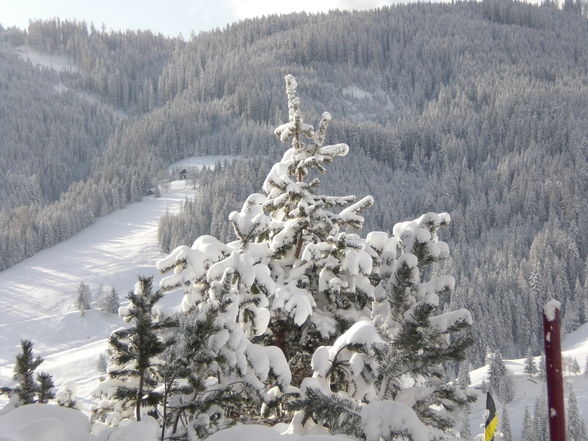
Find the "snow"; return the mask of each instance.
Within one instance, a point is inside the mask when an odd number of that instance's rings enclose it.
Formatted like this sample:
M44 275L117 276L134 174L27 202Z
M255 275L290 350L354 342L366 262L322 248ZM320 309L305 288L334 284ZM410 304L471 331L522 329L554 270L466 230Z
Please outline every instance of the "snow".
M356 439L344 436L320 435L307 435L303 436L295 435L283 435L277 430L270 427L258 425L238 425L234 427L220 431L207 438L206 441L233 441L237 440L242 441L351 441Z
M78 410L46 404L32 404L17 408L0 417L0 441L155 441L159 439L159 425L153 418L146 416L140 422L125 420L118 428L103 428L97 431L97 438L91 434L91 425L87 417Z
M371 403L364 406L361 411L362 423L363 428L367 441L380 441L380 439L389 439L390 434L397 434L408 435L412 441L431 441L431 436L427 428L419 419L415 412L410 408L400 403L393 401L384 400Z
M20 407L0 417L0 441L90 441L96 439L89 434L90 426L88 418L80 412L72 409L49 405L33 404Z
M382 342L373 323L369 320L361 320L356 323L336 340L332 347L332 355L334 355L342 348L349 345L369 345L380 342Z
M447 312L437 316L431 317L430 321L431 323L431 327L439 333L444 333L460 322L464 322L470 325L473 323L470 313L467 309L460 309L453 311Z
M98 434L98 441L158 441L161 430L156 420L149 416L143 416L143 418L140 422L134 421L125 421L117 429L107 429Z
M553 298L544 305L544 312L546 319L550 322L555 320L556 316L556 311L561 309L561 303Z
M95 223L68 240L38 253L34 256L0 273L0 386L13 385L12 370L21 339L31 339L34 344L33 352L46 360L38 369L53 374L57 389L62 383L71 381L77 384L76 398L81 409L87 412L91 403L90 395L99 380L96 364L98 357L107 347L106 339L111 331L124 325L119 317L92 310L83 317L73 307L80 282L88 283L94 294L101 283L106 291L115 286L123 303L125 294L134 286L138 274L154 277L154 287L160 278L154 264L163 257L157 245L157 221L167 210L174 212L180 208L185 198L193 195L193 190L187 188L184 181L175 181L170 187L170 191L159 198L147 197L142 201L97 219ZM183 293L168 293L161 302L163 310L177 308ZM216 161L203 158L203 166ZM0 397L0 408L6 401L6 397Z
M78 70L73 61L73 58L65 55L59 55L39 52L28 46L22 46L15 48L15 52L21 59L30 61L35 66L49 68L59 72L77 72Z
M195 156L183 159L172 164L168 167L168 171L171 172L185 168L194 168L198 169L207 168L213 168L218 162L222 163L226 161L231 161L235 160L239 158L239 156L225 155L211 155L207 156Z

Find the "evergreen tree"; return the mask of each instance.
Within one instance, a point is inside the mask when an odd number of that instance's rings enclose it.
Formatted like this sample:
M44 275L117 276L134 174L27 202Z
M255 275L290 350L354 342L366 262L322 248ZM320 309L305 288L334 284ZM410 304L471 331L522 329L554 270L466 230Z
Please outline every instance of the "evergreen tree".
M538 440L534 423L533 424L533 419L529 411L527 406L525 406L525 409L523 423L523 427L521 439L524 441L536 441Z
M108 365L107 357L105 353L101 353L98 357L96 364L96 368L97 372L102 373L106 373Z
M120 302L118 293L114 287L112 287L110 292L104 295L101 303L100 310L106 313L111 314L117 314L120 306Z
M60 387L55 397L56 402L59 406L76 409L76 404L75 395L77 388L76 384L72 382L64 382Z
M53 387L54 387L52 376L44 372L38 373L36 381L34 377L35 371L44 360L39 356L35 357L33 353L33 345L31 341L27 340L21 340L21 353L17 355L13 372L13 378L16 383L16 387L5 387L0 390L15 399L10 401L16 406L20 406L37 402L40 403L45 403L54 397Z
M17 384L15 391L19 399L19 404L22 405L30 404L35 402L35 395L39 388L38 384L33 377L35 369L44 361L40 356L34 357L32 349L34 344L28 340L21 340L21 353L16 356L16 360L13 377Z
M466 362L462 363L460 363L457 381L459 386L463 388L466 388L471 385L470 371L470 364Z
M468 310L444 311L439 296L448 294L455 285L451 276L429 276L428 266L449 257L447 244L439 240L437 231L449 222L449 215L432 213L396 225L391 236L383 232L372 232L365 239L352 232L363 225L362 210L373 204L370 196L357 202L354 196L336 197L317 195L318 179L306 180L313 172L325 172L324 164L348 152L346 144L323 146L330 115L324 113L317 130L302 121L294 77L285 77L290 120L275 130L277 137L293 145L272 168L263 185L263 192L248 196L240 211L228 216L238 240L227 245L210 236L200 236L190 248L182 245L157 264L161 273L174 272L161 280L162 289L186 288L182 304L183 312L196 314L198 323L206 323L210 314L216 329L203 344L213 361L218 354L218 391L232 381L243 384L238 418L248 420L257 413L246 396L253 396L265 414L279 415L284 409L304 411L294 416L293 425L303 424L311 418L332 430L362 437L390 439L398 435L445 438L454 426L453 414L474 397L455 384L443 383L443 363L462 359L471 339L465 332L472 323ZM293 372L295 385L300 384L300 399L289 402L283 400ZM400 418L382 425L373 423L376 414L400 414ZM276 378L268 386L268 372Z
M268 240L271 252L272 270L280 287L273 296L269 333L264 338L265 342L280 347L289 361L293 376L293 384L298 385L304 376L310 374L308 367L312 353L323 341L332 339L359 319L369 314L366 308L371 287L367 275L371 268L371 259L358 235L350 233L361 228L364 220L360 213L374 202L369 196L357 201L355 196L336 197L317 194L320 182L317 178L306 180L313 172L326 173L325 165L339 156L345 156L349 149L346 144L324 145L331 114L324 112L317 129L303 121L295 78L291 75L285 76L289 121L277 128L274 133L283 143L291 143L291 148L284 153L281 161L273 166L263 185L264 197L260 202L268 216L268 229L256 232L258 240Z
M541 378L545 378L546 372L546 370L545 372L546 366L545 355L542 353L540 357L539 363L538 366L538 377Z
M428 265L449 255L447 245L437 238L437 229L449 223L448 215L430 213L415 220L395 225L392 238L384 233L369 233L366 241L374 261L372 276L377 280L372 307L372 320L362 320L353 325L330 346L321 346L315 351L312 361L314 376L304 380L301 387L301 397L292 407L303 410L299 417L304 421L311 417L335 433L346 433L363 438L392 440L402 436L417 438L423 436L444 440L454 425L452 413L474 398L457 386L444 383L442 363L463 358L465 349L471 342L470 337L457 333L471 326L471 318L467 310L437 313L440 295L449 293L455 285L451 276L439 276L427 281L421 279ZM384 414L402 414L401 421L388 421ZM415 392L419 398L407 400ZM295 416L294 423L301 422ZM411 378L409 382L400 379Z
M264 294L275 290L265 256L269 252L266 244L252 242L252 234L245 234L245 227L250 233L255 229L263 227L264 219L255 204L257 196L253 194L245 203L241 212L233 215L233 223L239 223L239 229L242 233L240 245L232 249L210 236L202 236L195 241L192 248L180 247L173 251L171 255L158 263L158 267L163 273L174 269L174 274L163 279L161 283L163 289L171 289L185 284L186 288L182 306L187 317L184 326L186 330L179 343L185 347L177 353L187 352L178 365L187 365L180 373L182 378L187 378L191 385L176 408L181 412L190 412L185 430L193 430L189 426L197 425L205 430L206 421L214 422L219 416L208 415L201 410L225 413L219 405L223 403L225 394L233 391L234 399L247 400L248 395L258 404L251 417L259 414L260 403L271 404L289 387L291 377L287 362L279 348L270 346L264 347L251 341L251 337L262 334L266 331L269 319L268 301ZM217 377L218 384L213 387L214 393L208 394L201 384L209 377ZM231 416L235 419L246 418L250 408L236 409Z
M489 386L485 379L484 379L481 384L480 387L480 391L484 394L486 394L489 390Z
M244 406L242 393L243 383L225 384L210 381L210 375L218 367L226 363L225 357L217 350L211 350L210 342L223 330L215 324L215 315L212 311L205 315L200 314L196 307L182 316L174 345L162 354L162 362L158 372L163 386L162 412L162 435L182 439L195 432L199 438L204 438L227 425L231 421L224 418L228 414L245 414L237 405Z
M562 375L566 376L571 375L571 369L573 361L573 360L571 356L564 356L566 357L562 357Z
M38 403L47 403L51 399L55 398L54 386L55 387L52 376L48 373L42 372L37 375L38 389Z
M538 369L534 359L534 356L532 352L530 347L529 347L526 355L524 367L524 372L531 377L538 374Z
M501 415L500 430L502 434L502 438L500 438L504 441L513 441L511 428L507 410L506 406L502 409Z
M461 426L459 431L461 438L465 441L471 441L472 437L469 420L470 413L469 406L466 406L466 409L464 413L464 418Z
M508 403L514 399L514 391L511 377L509 372L504 363L500 352L496 352L492 357L489 370L490 385L503 403Z
M584 422L582 418L579 410L576 395L570 384L569 390L567 407L566 410L566 441L587 441L588 439Z
M85 315L85 311L91 309L91 291L88 285L82 282L81 281L79 286L75 306L76 304L76 309L80 311L80 315L83 316Z
M548 420L546 400L544 396L537 398L535 404L533 418L533 422L535 437L536 435L535 441L549 441L549 425Z
M134 291L130 291L127 296L130 303L121 313L122 318L127 322L132 322L134 326L117 330L110 334L109 343L112 354L113 366L108 372L110 379L104 387L99 386L97 393L99 395L110 386L115 385L115 393L102 402L94 412L94 417L110 423L116 424L121 418L130 417L133 409L136 420L140 421L142 414L142 406L153 408L157 405L160 399L160 394L154 390L157 385L156 362L155 358L166 348L158 335L159 331L175 326L175 322L168 318L158 319L154 307L164 294L159 290L153 292L152 287L152 278L140 277ZM121 414L113 416L108 414L116 410ZM119 401L119 403L109 403L108 398Z

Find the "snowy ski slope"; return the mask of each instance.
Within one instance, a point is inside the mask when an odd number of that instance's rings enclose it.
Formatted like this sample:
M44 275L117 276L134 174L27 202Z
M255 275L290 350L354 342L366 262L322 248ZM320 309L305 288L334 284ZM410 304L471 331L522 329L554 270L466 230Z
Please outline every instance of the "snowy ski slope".
M88 283L94 296L102 283L107 292L112 287L116 288L122 301L136 281L138 274L154 276L159 279L154 263L163 256L157 245L157 232L158 218L168 210L172 212L178 209L186 197L190 197L195 191L185 186L185 181L174 181L168 193L163 193L160 198L148 197L137 203L100 218L92 225L68 240L40 252L34 256L0 273L0 385L11 384L14 357L19 350L19 341L26 338L33 341L35 353L46 359L39 369L53 374L57 385L70 380L78 383L78 393L86 404L91 390L97 382L96 361L107 345L105 340L111 331L124 324L117 316L104 314L96 310L90 311L83 317L73 308L80 282ZM169 309L178 307L182 293L171 293L162 300L163 307ZM190 160L191 165L212 166L216 161L208 157L199 157Z

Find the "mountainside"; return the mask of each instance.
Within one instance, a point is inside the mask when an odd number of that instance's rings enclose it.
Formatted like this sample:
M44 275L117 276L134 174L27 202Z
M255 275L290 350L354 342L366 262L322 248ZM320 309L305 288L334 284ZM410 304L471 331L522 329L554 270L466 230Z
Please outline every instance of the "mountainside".
M0 93L7 93L15 83L25 87L43 77L46 101L71 100L56 109L79 107L75 129L60 129L60 110L43 117L41 105L31 113L44 130L23 130L0 111L0 132L7 141L1 147L29 158L53 131L74 137L70 143L55 142L55 146L87 146L77 156L68 151L50 154L65 171L53 172L51 161L43 173L58 173L61 183L50 186L39 171L0 162L0 195L5 193L0 214L0 268L6 268L41 249L71 236L99 216L139 199L152 187L160 170L169 163L195 154L223 154L278 157L282 150L271 134L274 126L283 119L283 76L291 72L306 84L301 93L307 113L318 115L327 108L334 116L329 139L350 144L350 160L335 166L321 183L327 192L372 194L378 203L366 215L366 230L389 229L393 223L429 211L449 211L453 220L446 237L452 251L451 264L438 272L456 275L457 285L451 307L467 307L474 314L476 342L469 355L471 361L481 365L487 348L501 350L506 357L521 356L529 347L539 353L540 306L552 295L562 301L566 328L569 332L586 320L588 225L588 46L588 22L575 14L503 0L475 3L402 5L369 12L291 15L242 21L223 30L200 34L188 43L143 33L104 34L80 24L62 22L33 23L27 33L9 29L0 32L3 82ZM206 232L229 236L226 217L250 191L258 191L266 172L245 161L214 172L195 201L201 209L187 207L183 220L165 220L172 230L161 244L166 250ZM20 62L13 52L25 45L39 52L70 57L77 72L42 72ZM19 194L6 179L29 185L39 190ZM25 93L13 97L23 109L31 99ZM51 85L62 85L75 91L51 92ZM94 95L94 104L83 98Z

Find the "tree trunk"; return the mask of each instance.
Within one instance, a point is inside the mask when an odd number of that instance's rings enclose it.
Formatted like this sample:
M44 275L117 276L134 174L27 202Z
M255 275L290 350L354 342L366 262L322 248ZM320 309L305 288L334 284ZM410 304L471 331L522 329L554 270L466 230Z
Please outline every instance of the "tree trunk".
M141 403L143 392L144 375L144 371L142 369L140 373L140 378L139 387L137 392L136 407L136 415L137 421L141 421Z
M303 244L302 233L303 232L301 232L298 238L298 239L295 251L295 258L299 260L301 253ZM298 182L302 182L303 180L302 170L300 168L298 171L297 180Z
M167 401L168 389L167 385L164 389L163 403L163 411L162 424L161 441L163 441L165 436L166 423L167 407Z

